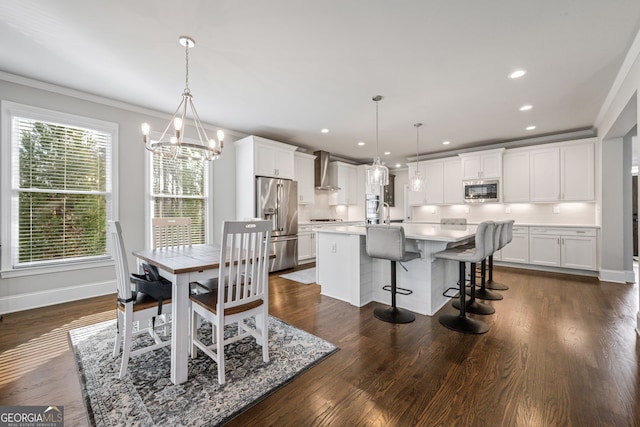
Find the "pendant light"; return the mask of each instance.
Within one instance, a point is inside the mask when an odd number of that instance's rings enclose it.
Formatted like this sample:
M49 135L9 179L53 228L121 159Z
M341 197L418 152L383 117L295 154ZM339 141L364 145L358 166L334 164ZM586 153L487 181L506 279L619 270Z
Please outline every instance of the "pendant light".
M366 175L367 184L371 185L386 186L389 182L389 171L387 167L383 165L380 161L378 147L379 149L378 120L378 103L383 97L379 95L372 97L372 100L376 102L376 156L372 165L367 168Z
M422 123L415 123L414 125L416 128L417 135L416 152L416 167L414 176L411 177L410 182L410 187L411 191L419 192L423 191L424 181L419 170L419 129Z
M157 142L150 139L150 126L146 123L142 124L143 141L146 149L160 156L177 159L212 160L219 158L223 148L224 133L220 130L217 131L217 140L209 139L195 108L189 86L189 49L195 46L195 42L191 37L181 36L178 41L185 49L185 58L186 68L185 87L181 101L172 118ZM186 123L188 118L186 113L189 108L198 139L192 138L190 142L184 140ZM168 132L170 128L174 128L172 132Z

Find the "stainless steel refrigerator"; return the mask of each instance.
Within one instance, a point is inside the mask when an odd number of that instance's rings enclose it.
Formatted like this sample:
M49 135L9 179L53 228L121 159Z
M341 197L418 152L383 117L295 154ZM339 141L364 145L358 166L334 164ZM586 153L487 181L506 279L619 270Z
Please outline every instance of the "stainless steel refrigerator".
M272 221L271 253L275 255L275 259L271 259L270 272L296 267L298 256L298 244L297 182L292 180L263 177L256 177L256 217Z

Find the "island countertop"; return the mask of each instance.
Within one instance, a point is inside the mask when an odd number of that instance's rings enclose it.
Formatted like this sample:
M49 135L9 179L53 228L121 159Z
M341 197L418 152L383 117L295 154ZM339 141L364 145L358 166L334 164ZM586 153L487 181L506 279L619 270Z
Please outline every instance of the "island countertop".
M452 225L404 223L402 224L393 224L389 227L402 227L405 233L405 237L409 239L438 241L445 242L459 242L475 236L477 225ZM354 235L366 235L366 226L337 226L335 227L323 227L312 230L323 233L328 233Z

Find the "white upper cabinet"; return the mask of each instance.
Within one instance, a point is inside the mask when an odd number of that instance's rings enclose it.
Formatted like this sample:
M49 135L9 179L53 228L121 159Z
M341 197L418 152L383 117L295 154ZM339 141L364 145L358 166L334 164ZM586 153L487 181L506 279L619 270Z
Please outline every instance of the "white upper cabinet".
M530 202L530 155L529 151L517 151L513 152L507 149L503 156L503 178L502 182L503 200L505 203Z
M459 157L454 157L443 160L444 193L444 198L443 202L446 204L463 204L463 197L462 176L461 161Z
M428 161L424 163L424 170L423 175L425 180L424 184L426 192L426 204L442 204L444 200L444 177L443 160L434 160L432 161Z
M357 204L357 167L349 164L337 161L329 162L329 181L331 185L339 187L340 189L331 193L329 197L329 205L353 205Z
M298 183L298 204L313 204L315 199L314 174L315 158L316 156L298 152L295 152L295 179Z
M559 151L557 147L532 150L530 153L530 197L532 202L557 201L560 197L560 176Z
M462 176L462 180L487 179L500 179L502 176L502 156L504 149L500 148L501 149L488 150L480 152L476 152L459 154L461 160Z
M298 148L259 137L253 137L255 146L255 175L273 177L287 179L294 179L294 151Z
M409 191L409 205L413 206L441 204L456 204L463 203L462 177L461 164L460 158L456 157L434 160L424 161L408 164L408 176L409 180L415 175L416 167L418 167L420 173L424 180L424 190L420 192L413 191Z
M593 201L595 197L595 177L594 142L593 138L569 143L564 143L546 148L535 149L530 151L530 197L532 202L553 201Z
M595 199L594 143L590 141L586 142L563 146L560 149L561 192L561 200L566 201L591 201Z

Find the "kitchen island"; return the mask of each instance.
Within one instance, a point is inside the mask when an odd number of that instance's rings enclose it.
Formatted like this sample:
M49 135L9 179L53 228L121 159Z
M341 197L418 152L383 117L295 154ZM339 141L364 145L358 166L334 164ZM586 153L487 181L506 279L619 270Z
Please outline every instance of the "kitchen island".
M390 283L391 261L370 258L366 252L366 226L340 226L317 228L316 271L316 283L321 286L321 294L348 302L355 306L361 307L373 301L389 305L391 300L391 294L381 288ZM397 294L397 306L424 315L433 315L451 299L442 295L447 288L457 286L458 276L458 263L433 259L433 254L445 249L448 245L467 241L475 236L476 225L463 226L432 224L393 224L392 227L400 226L404 228L407 250L420 252L422 257L402 264L407 268L397 267L397 287L412 290L410 295Z

